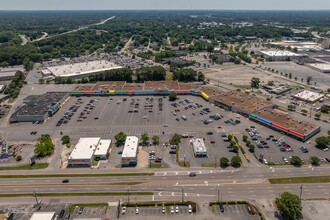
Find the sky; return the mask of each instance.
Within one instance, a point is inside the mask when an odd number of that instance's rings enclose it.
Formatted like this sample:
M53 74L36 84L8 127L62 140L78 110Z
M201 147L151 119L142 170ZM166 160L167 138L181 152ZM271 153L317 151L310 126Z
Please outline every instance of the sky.
M123 10L127 9L131 10L152 9L162 10L171 9L194 9L233 10L330 10L330 0L0 0L0 10Z

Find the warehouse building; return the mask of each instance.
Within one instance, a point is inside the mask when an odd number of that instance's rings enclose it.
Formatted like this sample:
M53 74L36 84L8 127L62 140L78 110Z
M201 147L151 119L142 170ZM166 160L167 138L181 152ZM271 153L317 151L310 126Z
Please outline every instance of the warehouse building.
M34 212L31 218L29 219L32 220L54 220L56 219L56 215L55 212Z
M293 96L295 98L299 100L306 101L304 102L314 103L318 101L325 96L322 94L321 94L314 92L306 90L303 91Z
M11 123L18 122L43 122L49 117L55 114L61 107L62 103L66 100L70 93L62 92L48 92L42 95L31 95L23 100L23 105L21 106L11 115L10 120Z
M292 59L293 58L299 57L303 57L305 55L298 54L288 51L279 50L277 51L260 51L260 54L264 56L266 58L270 58L274 61L288 61Z
M139 144L138 139L136 136L127 136L122 154L122 166L135 166L137 165L137 161L138 145Z
M207 147L205 145L203 138L194 138L190 140L190 142L192 146L195 157L207 157Z
M76 79L81 78L100 72L115 69L119 69L123 67L119 66L112 62L104 60L97 60L95 61L91 61L78 63L70 64L55 66L48 67L48 68L41 71L44 76L48 76L51 74L55 76L56 77L68 77Z
M0 81L4 81L13 79L14 78L17 71L19 71L23 72L24 70L22 66L16 66L16 67L0 68Z
M80 138L78 142L71 153L68 159L68 166L71 167L77 167L82 166L87 167L92 166L92 164L94 159L98 159L102 160L107 159L110 146L111 142L111 140L107 139L102 139L99 137L94 137L90 138Z

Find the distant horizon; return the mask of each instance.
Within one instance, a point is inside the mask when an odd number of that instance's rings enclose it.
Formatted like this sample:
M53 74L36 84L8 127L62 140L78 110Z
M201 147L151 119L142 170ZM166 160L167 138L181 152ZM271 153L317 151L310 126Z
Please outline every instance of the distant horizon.
M290 9L239 9L90 9L92 10L86 9L26 9L4 9L0 9L0 12L33 12L38 11L42 12L53 11L101 11L196 11L200 12L207 11L221 11L242 12L251 12L256 11L260 12L264 11L281 12L314 12L321 11L323 12L330 11L330 9L296 9L298 10Z
M330 10L330 0L247 0L180 0L101 0L93 0L92 2L88 0L11 0L1 0L0 11L61 11L82 11L117 10L196 10L224 10L257 11L261 10L268 11L268 10L275 11L309 11Z

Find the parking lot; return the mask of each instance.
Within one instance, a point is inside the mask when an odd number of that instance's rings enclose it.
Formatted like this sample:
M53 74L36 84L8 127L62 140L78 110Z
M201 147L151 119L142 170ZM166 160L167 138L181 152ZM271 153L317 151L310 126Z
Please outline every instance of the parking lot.
M106 214L107 210L107 206L99 207L80 207L76 206L73 213L72 214L70 219L79 218L104 218L104 217Z
M219 219L229 220L230 219L235 219L254 220L259 220L260 218L258 214L250 214L248 210L247 205L242 205L223 205L223 207L222 212L219 205L214 205L214 213L219 216Z
M288 158L296 154L307 162L311 156L317 156L323 158L330 158L329 152L324 152L316 148L311 144L303 143L260 125L234 113L219 108L195 96L180 96L176 104L169 102L168 97L158 96L111 96L107 97L71 97L54 116L42 124L20 123L8 126L7 134L20 140L35 140L42 134L48 133L54 137L60 137L68 134L71 138L71 143L75 144L80 137L97 137L113 139L116 134L122 131L128 135L134 135L140 138L142 133L148 133L150 140L153 135L158 135L161 143L157 146L141 147L139 155L145 154L140 161L141 167L147 167L149 163L148 151L155 151L155 157L162 157L161 163L163 167L176 167L176 154L170 154L170 146L165 144L170 140L175 132L186 137L204 138L204 142L207 148L207 157L200 157L196 158L189 138L181 138L180 148L178 158L181 161L189 162L191 167L214 166L222 156L230 159L235 155L227 148L229 143L223 141L222 135L227 135L234 132L240 140L243 146L247 150L242 140L242 135L248 135L251 142L256 146L255 153L258 158L261 152L268 162L283 163L283 157ZM100 168L115 167L120 163L120 152L123 148L113 148L107 164L102 163ZM256 143L244 129L254 126L260 134L257 141L265 141L270 148L258 148ZM281 151L275 142L266 139L271 135L286 142L293 151ZM304 154L298 147L305 146L309 152ZM30 133L37 130L36 135Z
M310 156L318 156L323 164L329 162L324 158L329 158L330 154L329 151L326 152L322 150L318 149L311 144L299 142L286 136L284 136L277 132L270 130L263 128L265 127L251 126L256 128L247 127L243 133L243 134L248 136L248 140L255 145L255 153L259 160L261 153L262 155L263 163L268 164L273 164L271 163L280 164L290 164L290 157L294 156L298 156L302 159L304 163L310 163ZM245 146L244 142L241 143Z

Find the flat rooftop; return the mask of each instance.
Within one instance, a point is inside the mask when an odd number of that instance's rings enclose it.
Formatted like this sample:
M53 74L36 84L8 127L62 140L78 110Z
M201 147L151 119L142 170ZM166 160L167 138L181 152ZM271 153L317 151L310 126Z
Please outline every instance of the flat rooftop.
M98 144L94 153L94 155L106 155L108 152L111 142L111 140L109 139L101 139Z
M126 90L143 90L144 88L144 83L127 83L125 84L123 89Z
M96 61L91 61L78 63L68 64L56 66L52 66L47 68L53 75L60 77L72 77L82 75L90 74L95 72L99 72L108 70L122 68L122 67L112 62L104 60L98 60Z
M124 146L123 152L122 153L122 157L125 158L135 158L137 156L138 144L139 144L138 139L136 136L127 136L126 139Z
M99 81L101 82L97 82L93 87L92 90L99 90L103 91L114 90L122 90L126 82L124 81Z
M280 57L284 56L291 57L298 56L296 57L300 56L304 56L303 55L294 53L289 51L277 50L276 51L275 50L271 51L262 51L260 52L268 56L277 57L277 56Z
M293 96L296 98L304 100L311 102L314 102L318 100L323 97L325 96L322 94L321 94L314 92L306 90L305 90Z
M31 218L29 219L32 220L52 220L54 218L55 214L55 212L34 212Z
M197 89L199 86L200 88L200 86L193 83L179 83L179 89L182 90L188 90Z
M75 86L73 90L92 90L93 88L94 86L95 88L95 84L79 84Z
M176 81L147 81L145 82L144 83L144 89L147 90L179 90L179 83Z
M295 118L291 116L286 112L281 111L277 109L269 109L265 108L265 109L258 111L254 112L254 114L269 120L286 127L290 129L292 129L298 132L306 135L308 134L320 126L309 122L300 120Z
M39 115L43 115L47 113L49 109L57 103L61 101L64 97L68 95L68 93L64 92L47 92L47 93L40 95L31 95L25 98L23 102L25 103L12 115L13 118L13 115L18 116L31 115L35 115L35 116Z
M224 95L227 93L217 88L213 87L210 87L204 86L198 90L201 92L204 92L205 93L210 97L213 99L215 99L215 97L219 97Z
M92 158L97 147L100 141L100 138L98 137L93 137L91 138L80 138L78 142L75 146L68 159L70 160L80 159L84 160L85 159L87 160Z
M323 71L330 71L330 63L312 63L310 64L309 65L309 66L320 70Z
M247 112L252 112L266 108L273 104L271 101L268 101L260 98L254 97L250 97L249 99L244 101L244 102L237 103L233 106L236 108Z

